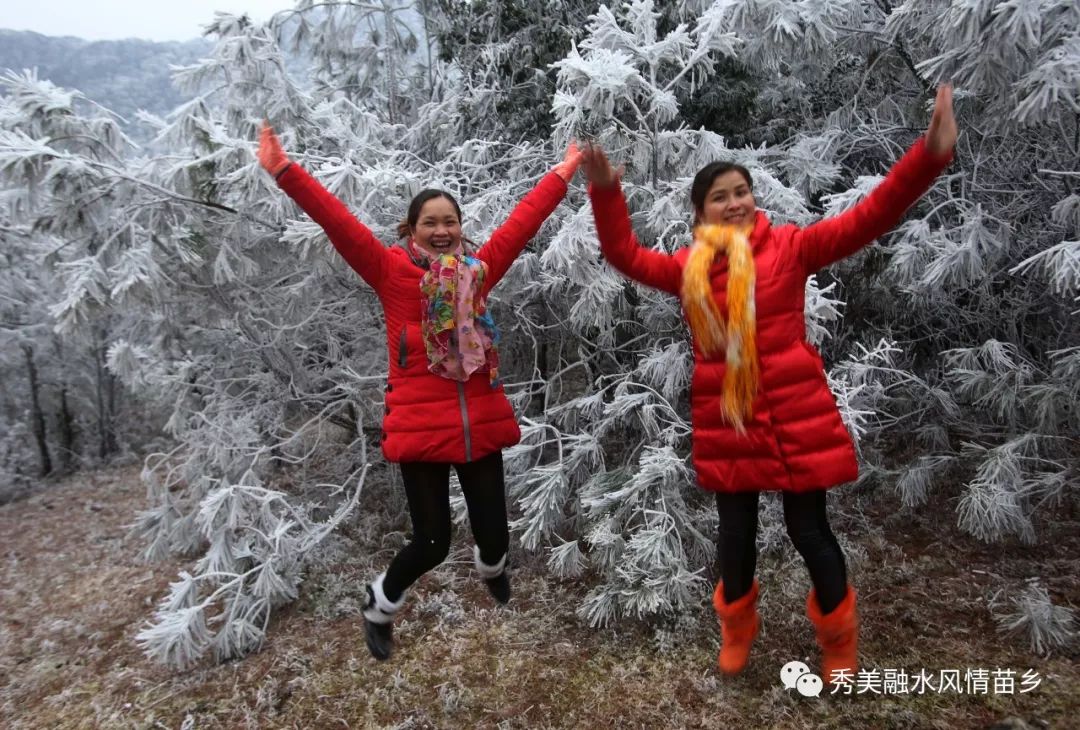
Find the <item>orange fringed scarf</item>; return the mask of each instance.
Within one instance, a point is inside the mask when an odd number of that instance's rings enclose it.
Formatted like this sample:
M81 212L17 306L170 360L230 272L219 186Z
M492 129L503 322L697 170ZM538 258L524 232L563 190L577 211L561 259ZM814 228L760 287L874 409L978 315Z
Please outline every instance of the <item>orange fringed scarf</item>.
M695 228L694 243L684 268L681 296L683 307L693 335L702 353L707 357L717 354L726 348L726 370L723 385L722 408L726 418L739 433L745 433L744 421L750 418L752 404L758 388L759 368L756 345L756 317L754 300L755 272L753 257L748 237L753 228L722 225L702 225ZM725 324L713 295L709 271L716 257L726 253L729 261L727 292L728 319Z

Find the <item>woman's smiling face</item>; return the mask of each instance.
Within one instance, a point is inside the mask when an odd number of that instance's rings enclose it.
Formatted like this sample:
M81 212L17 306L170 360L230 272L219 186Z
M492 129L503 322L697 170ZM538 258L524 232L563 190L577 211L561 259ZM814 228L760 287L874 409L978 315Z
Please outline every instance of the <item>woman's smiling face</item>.
M412 235L415 243L423 250L436 256L452 252L458 248L461 242L461 223L453 203L445 197L435 197L425 202L421 208L416 222L412 229Z
M731 170L716 176L706 194L702 208L696 211L699 223L708 224L748 225L753 222L756 209L756 204L749 184L738 170Z

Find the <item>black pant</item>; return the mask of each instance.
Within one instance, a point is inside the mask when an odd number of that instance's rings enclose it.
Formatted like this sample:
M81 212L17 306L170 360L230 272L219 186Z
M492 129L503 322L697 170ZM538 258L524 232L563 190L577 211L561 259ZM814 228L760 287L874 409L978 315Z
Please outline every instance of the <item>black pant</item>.
M509 550L509 534L505 502L502 454L498 451L476 461L460 464L420 462L404 462L400 464L413 527L412 539L392 560L383 582L383 590L388 600L396 602L405 590L425 573L442 563L449 553L452 527L449 499L449 478L451 465L456 470L466 502L471 528L483 562L489 565L496 565Z
M830 613L846 597L847 579L844 555L829 526L826 514L826 494L825 489L802 493L783 492L783 511L788 534L807 565L822 613ZM724 600L729 603L743 596L750 590L756 569L757 549L756 544L759 491L732 493L715 493L719 522L719 551Z

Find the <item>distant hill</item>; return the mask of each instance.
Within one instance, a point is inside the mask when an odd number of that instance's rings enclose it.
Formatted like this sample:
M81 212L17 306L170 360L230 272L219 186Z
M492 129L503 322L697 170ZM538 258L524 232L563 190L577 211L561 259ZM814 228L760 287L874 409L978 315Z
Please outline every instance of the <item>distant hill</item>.
M156 42L134 39L107 41L90 41L72 37L52 37L33 32L0 30L0 69L22 70L38 68L38 78L47 79L62 87L77 89L89 98L134 123L134 112L141 108L162 116L184 101L186 97L175 88L170 79L169 65L190 64L210 51L213 43L204 39L181 42Z

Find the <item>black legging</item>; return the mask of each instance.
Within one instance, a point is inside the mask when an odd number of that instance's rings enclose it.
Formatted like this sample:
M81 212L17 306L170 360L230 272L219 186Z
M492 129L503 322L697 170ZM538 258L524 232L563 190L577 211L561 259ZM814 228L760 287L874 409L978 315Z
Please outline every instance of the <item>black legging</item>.
M489 565L496 565L508 551L509 537L505 501L502 455L499 451L475 461L462 464L420 462L404 462L400 464L413 527L412 539L393 559L384 577L383 590L389 601L396 602L405 590L425 573L442 563L449 553L452 527L449 499L449 477L451 465L456 470L466 502L471 528L483 562Z
M806 563L822 613L829 613L844 599L847 588L846 566L843 553L829 526L826 514L826 490L819 490L803 493L783 492L784 518L788 534ZM755 572L757 556L756 542L759 492L715 493L719 522L719 550L724 599L730 603L750 591Z

